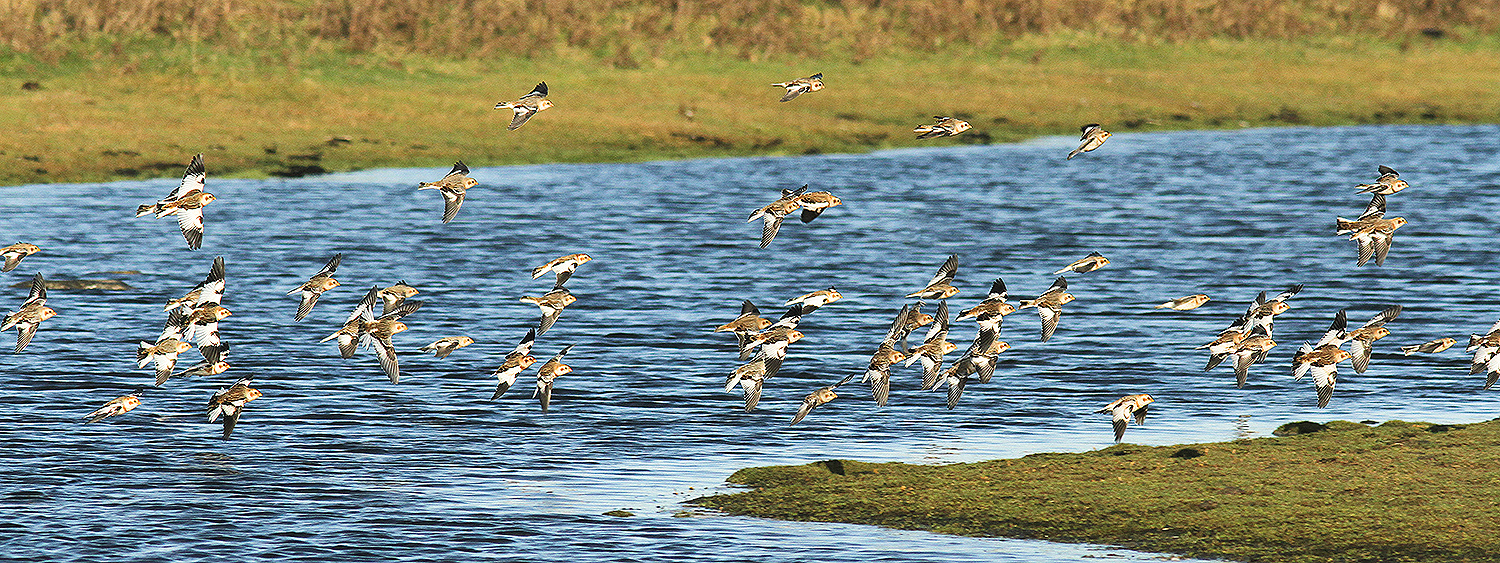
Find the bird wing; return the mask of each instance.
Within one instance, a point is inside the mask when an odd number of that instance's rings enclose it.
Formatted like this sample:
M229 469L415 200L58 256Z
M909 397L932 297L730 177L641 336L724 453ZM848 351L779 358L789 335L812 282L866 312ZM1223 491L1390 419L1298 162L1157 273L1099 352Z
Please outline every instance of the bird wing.
M203 212L202 207L187 209L182 209L177 213L180 230L189 248L195 250L201 247L204 229Z
M180 198L194 191L203 191L205 184L206 175L201 153L193 157L179 186L162 201L168 201Z
M1056 309L1044 307L1038 307L1038 313L1042 321L1042 342L1046 342L1053 334L1057 326L1061 313L1060 308Z
M931 287L943 283L951 283L955 277L958 264L958 254L952 254L946 260L926 287Z
M525 124L538 110L534 107L518 104L512 107L514 113L513 118L507 129L514 130Z
M760 241L760 248L766 248L776 236L783 220L784 216L773 213L767 213L762 217L764 221L762 235Z
M445 208L443 218L443 223L448 223L455 217L462 205L466 192L462 189L455 189L444 187L439 189L445 200Z

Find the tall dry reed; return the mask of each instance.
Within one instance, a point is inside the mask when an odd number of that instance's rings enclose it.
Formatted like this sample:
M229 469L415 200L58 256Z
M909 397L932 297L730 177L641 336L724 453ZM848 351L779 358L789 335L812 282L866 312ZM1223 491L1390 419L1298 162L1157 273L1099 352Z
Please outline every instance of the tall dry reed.
M1133 41L1180 41L1213 37L1246 38L1293 38L1327 34L1353 34L1388 39L1445 29L1492 35L1500 28L1500 0L904 0L725 0L721 1L571 0L0 0L0 43L18 52L69 49L83 42L159 38L240 46L302 46L313 40L333 41L353 51L404 50L458 58L544 54L560 48L592 50L602 55L665 47L735 52L740 55L818 54L832 45L871 55L887 48L931 48L954 44L983 46L1028 34L1074 32Z

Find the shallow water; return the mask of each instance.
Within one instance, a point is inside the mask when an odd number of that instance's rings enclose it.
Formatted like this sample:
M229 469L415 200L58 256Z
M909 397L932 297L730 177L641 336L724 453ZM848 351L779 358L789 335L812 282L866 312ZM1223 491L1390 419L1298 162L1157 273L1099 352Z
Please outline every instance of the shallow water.
M940 463L1099 448L1112 443L1108 417L1090 412L1124 393L1155 395L1149 425L1128 430L1130 443L1171 444L1267 435L1280 423L1308 419L1475 421L1493 418L1500 403L1468 369L1460 346L1437 355L1402 357L1398 346L1485 331L1500 313L1500 286L1493 281L1500 173L1495 126L1411 126L1119 134L1100 150L1064 162L1076 140L1058 137L1016 145L888 151L868 155L482 168L458 219L443 226L438 194L413 189L447 170L381 170L293 180L217 180L208 154L210 205L203 250L187 251L172 220L132 219L131 210L172 190L176 180L0 188L3 231L45 249L0 279L120 277L138 292L49 292L56 311L23 354L5 355L0 430L7 446L0 477L7 513L0 540L12 557L58 561L207 559L424 561L456 559L718 561L1080 561L1109 556L1155 557L1106 547L953 537L851 525L788 523L715 515L679 503L715 491L737 467L842 458ZM1071 302L1050 342L1038 342L1039 321L1027 310L1008 317L1002 338L1011 344L991 384L970 386L957 410L943 409L943 393L920 393L918 367L896 371L890 406L877 409L857 382L796 427L785 427L805 393L862 369L905 294L922 287L949 253L961 254L954 310L976 304L995 277L1004 277L1014 300L1045 291L1057 269L1096 249L1112 261L1102 271L1069 275ZM126 415L84 427L78 417L153 378L132 363L135 342L159 334L163 303L201 280L215 254L228 260L227 319L221 329L236 368L220 377L171 381ZM736 364L732 336L710 332L751 299L773 318L786 298L836 285L845 298L804 319L791 355L753 414L721 387ZM542 414L525 379L494 403L491 372L537 318L537 308L516 301L551 287L526 275L545 260L574 251L593 255L568 284L578 299L533 351L542 361L568 343L574 373L558 380L551 412ZM369 286L402 279L419 288L426 307L405 320L401 385L391 386L368 351L346 361L319 339L335 330ZM1311 382L1290 379L1290 358L1298 342L1316 339L1341 307L1356 325L1394 302L1406 307L1362 376L1344 366L1331 407L1317 410ZM1227 366L1205 374L1199 349L1264 289L1273 294L1299 281L1307 286L1276 324L1279 346L1238 391ZM1393 165L1413 187L1390 198L1390 214L1407 217L1385 265L1356 268L1354 244L1333 235L1333 217L1356 217L1368 202L1352 186L1374 179L1377 164ZM809 225L790 220L768 250L757 249L760 224L743 222L749 211L804 183L834 192L846 202ZM201 408L214 390L250 374L262 392L227 442ZM297 298L284 296L337 252L345 253L336 288L300 323L291 321ZM478 341L440 361L415 350L438 338L461 333ZM1163 300L1201 292L1215 299L1191 313L1153 310ZM4 306L13 311L27 290L5 288ZM954 341L973 338L968 321L955 325Z

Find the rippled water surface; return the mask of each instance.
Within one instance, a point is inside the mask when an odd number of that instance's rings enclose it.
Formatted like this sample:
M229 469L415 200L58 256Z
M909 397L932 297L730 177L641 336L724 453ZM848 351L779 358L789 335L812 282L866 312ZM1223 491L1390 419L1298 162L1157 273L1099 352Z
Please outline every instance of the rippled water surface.
M203 250L187 251L172 220L132 219L134 206L166 195L176 180L0 188L3 233L44 248L2 279L7 287L41 271L51 279L117 277L138 288L128 292L49 292L56 311L24 353L3 356L0 434L6 443L0 486L7 509L0 536L9 556L57 561L234 559L238 560L1067 561L1154 556L1101 547L954 537L849 525L789 523L706 514L680 502L716 490L737 467L842 458L942 463L1104 447L1112 443L1108 418L1090 412L1122 394L1146 392L1158 398L1147 426L1130 428L1127 441L1163 445L1266 435L1280 423L1306 419L1475 421L1493 418L1500 403L1467 368L1461 345L1438 355L1402 357L1397 346L1485 331L1500 313L1500 285L1495 282L1500 127L1290 129L1117 135L1100 150L1064 162L1076 140L1055 137L1018 145L890 151L868 155L482 168L458 219L443 226L438 194L413 188L447 170L387 170L276 181L218 180L208 153L210 205ZM1108 268L1068 278L1073 295L1054 338L1040 344L1038 318L1026 311L1008 317L1002 338L1012 344L989 385L972 385L956 410L943 409L943 394L919 392L919 368L897 371L890 405L878 409L856 383L796 427L785 426L805 393L862 369L905 294L922 287L949 253L961 255L954 307L971 307L1002 276L1015 300L1045 291L1057 269L1097 249L1112 261ZM151 371L134 369L134 345L160 333L163 303L201 281L216 254L228 260L227 319L221 327L236 368L220 377L170 381L127 415L84 427L79 417L114 397L151 382ZM836 285L845 299L803 319L804 334L753 414L721 386L736 364L732 336L711 333L750 298L772 317L788 297ZM490 373L538 316L517 298L546 292L551 279L530 280L530 268L573 251L593 255L568 284L579 300L536 345L541 360L574 343L548 414L530 396L528 375L496 402ZM1295 344L1316 339L1341 307L1357 324L1393 302L1406 306L1365 375L1344 368L1331 406L1319 411L1310 382L1290 379ZM426 304L394 340L402 353L403 382L390 385L368 351L346 361L319 339L335 330L369 286L401 279L419 288ZM1280 347L1236 390L1230 370L1204 372L1201 345L1229 323L1257 292L1307 284L1275 326ZM1393 165L1413 187L1390 198L1390 214L1407 217L1384 267L1355 267L1355 245L1333 234L1333 216L1356 217L1368 202L1352 186L1373 179L1377 164ZM811 224L789 221L769 249L757 249L759 225L743 219L783 189L803 185L836 193L845 202ZM211 392L247 374L261 391L227 442L202 414ZM303 322L292 321L297 298L284 296L339 251L341 282ZM438 337L462 334L478 342L440 361L415 350ZM1214 300L1191 313L1153 311L1156 303L1201 291ZM25 300L25 288L1 288L7 312ZM956 324L954 340L973 338L973 324Z

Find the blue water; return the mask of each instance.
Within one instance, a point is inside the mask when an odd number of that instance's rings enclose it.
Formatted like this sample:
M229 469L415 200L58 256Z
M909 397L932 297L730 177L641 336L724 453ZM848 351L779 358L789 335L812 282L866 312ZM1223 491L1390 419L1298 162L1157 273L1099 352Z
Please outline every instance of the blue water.
M942 463L1099 448L1112 443L1109 419L1090 412L1126 393L1156 396L1148 425L1127 431L1130 443L1169 444L1264 436L1281 423L1307 419L1474 421L1495 418L1500 400L1468 372L1461 346L1437 355L1400 356L1397 346L1485 331L1500 314L1500 285L1495 282L1500 127L1393 126L1116 135L1101 149L1064 162L1076 139L1057 137L1020 144L888 151L873 154L473 169L478 182L455 221L443 226L438 194L414 189L447 169L382 170L291 180L217 179L208 153L210 205L202 251L187 251L173 221L131 217L135 205L163 197L177 180L0 188L0 233L44 248L2 279L7 287L41 271L51 279L117 277L138 288L128 292L50 292L51 318L23 354L3 356L0 544L12 558L53 561L242 559L291 561L578 560L705 561L1069 561L1156 557L1106 547L953 537L852 525L789 523L717 515L680 501L728 489L723 480L738 467L840 458ZM890 406L877 408L857 381L795 428L786 426L804 394L863 368L905 294L923 286L950 252L961 256L955 309L976 304L995 277L1004 277L1015 300L1045 291L1057 269L1097 249L1112 261L1102 271L1068 276L1073 295L1054 338L1040 344L1038 318L1028 310L1009 316L1001 338L1010 343L992 383L971 385L956 410L943 409L943 394L918 392L919 368L896 370ZM169 381L129 414L84 427L80 416L153 378L133 363L135 342L156 338L164 318L160 305L201 281L215 255L227 257L229 318L220 327L235 367L220 377ZM721 386L736 361L732 336L711 333L750 298L772 317L788 297L833 285L845 298L804 319L799 341L753 414ZM568 284L579 300L536 345L540 360L574 343L547 414L530 398L531 372L497 402L491 372L537 318L538 309L516 299L550 289L550 276L533 281L530 268L574 251L593 255ZM1364 375L1344 367L1330 408L1318 410L1310 381L1292 382L1289 358L1302 339L1315 340L1342 307L1356 324L1394 302L1406 307ZM368 351L346 361L317 339L334 332L368 287L399 280L419 288L426 304L395 339L404 370L401 384L391 386ZM1238 390L1228 369L1204 373L1201 350L1262 289L1275 293L1295 282L1307 285L1276 324L1278 347ZM1393 165L1413 187L1390 198L1389 215L1407 217L1384 266L1355 267L1355 245L1333 234L1334 216L1356 217L1369 201L1352 187L1374 179L1377 164ZM743 219L783 189L804 184L836 193L845 202L809 225L791 219L768 250L757 249L760 227ZM211 392L249 374L261 391L228 441L202 415ZM297 298L284 296L337 252L345 253L336 288L300 323L292 321ZM415 349L438 338L463 333L477 342L440 361ZM1214 300L1190 313L1153 310L1157 302L1202 291ZM0 287L7 312L24 301L26 289ZM957 324L952 339L967 342L975 327Z

